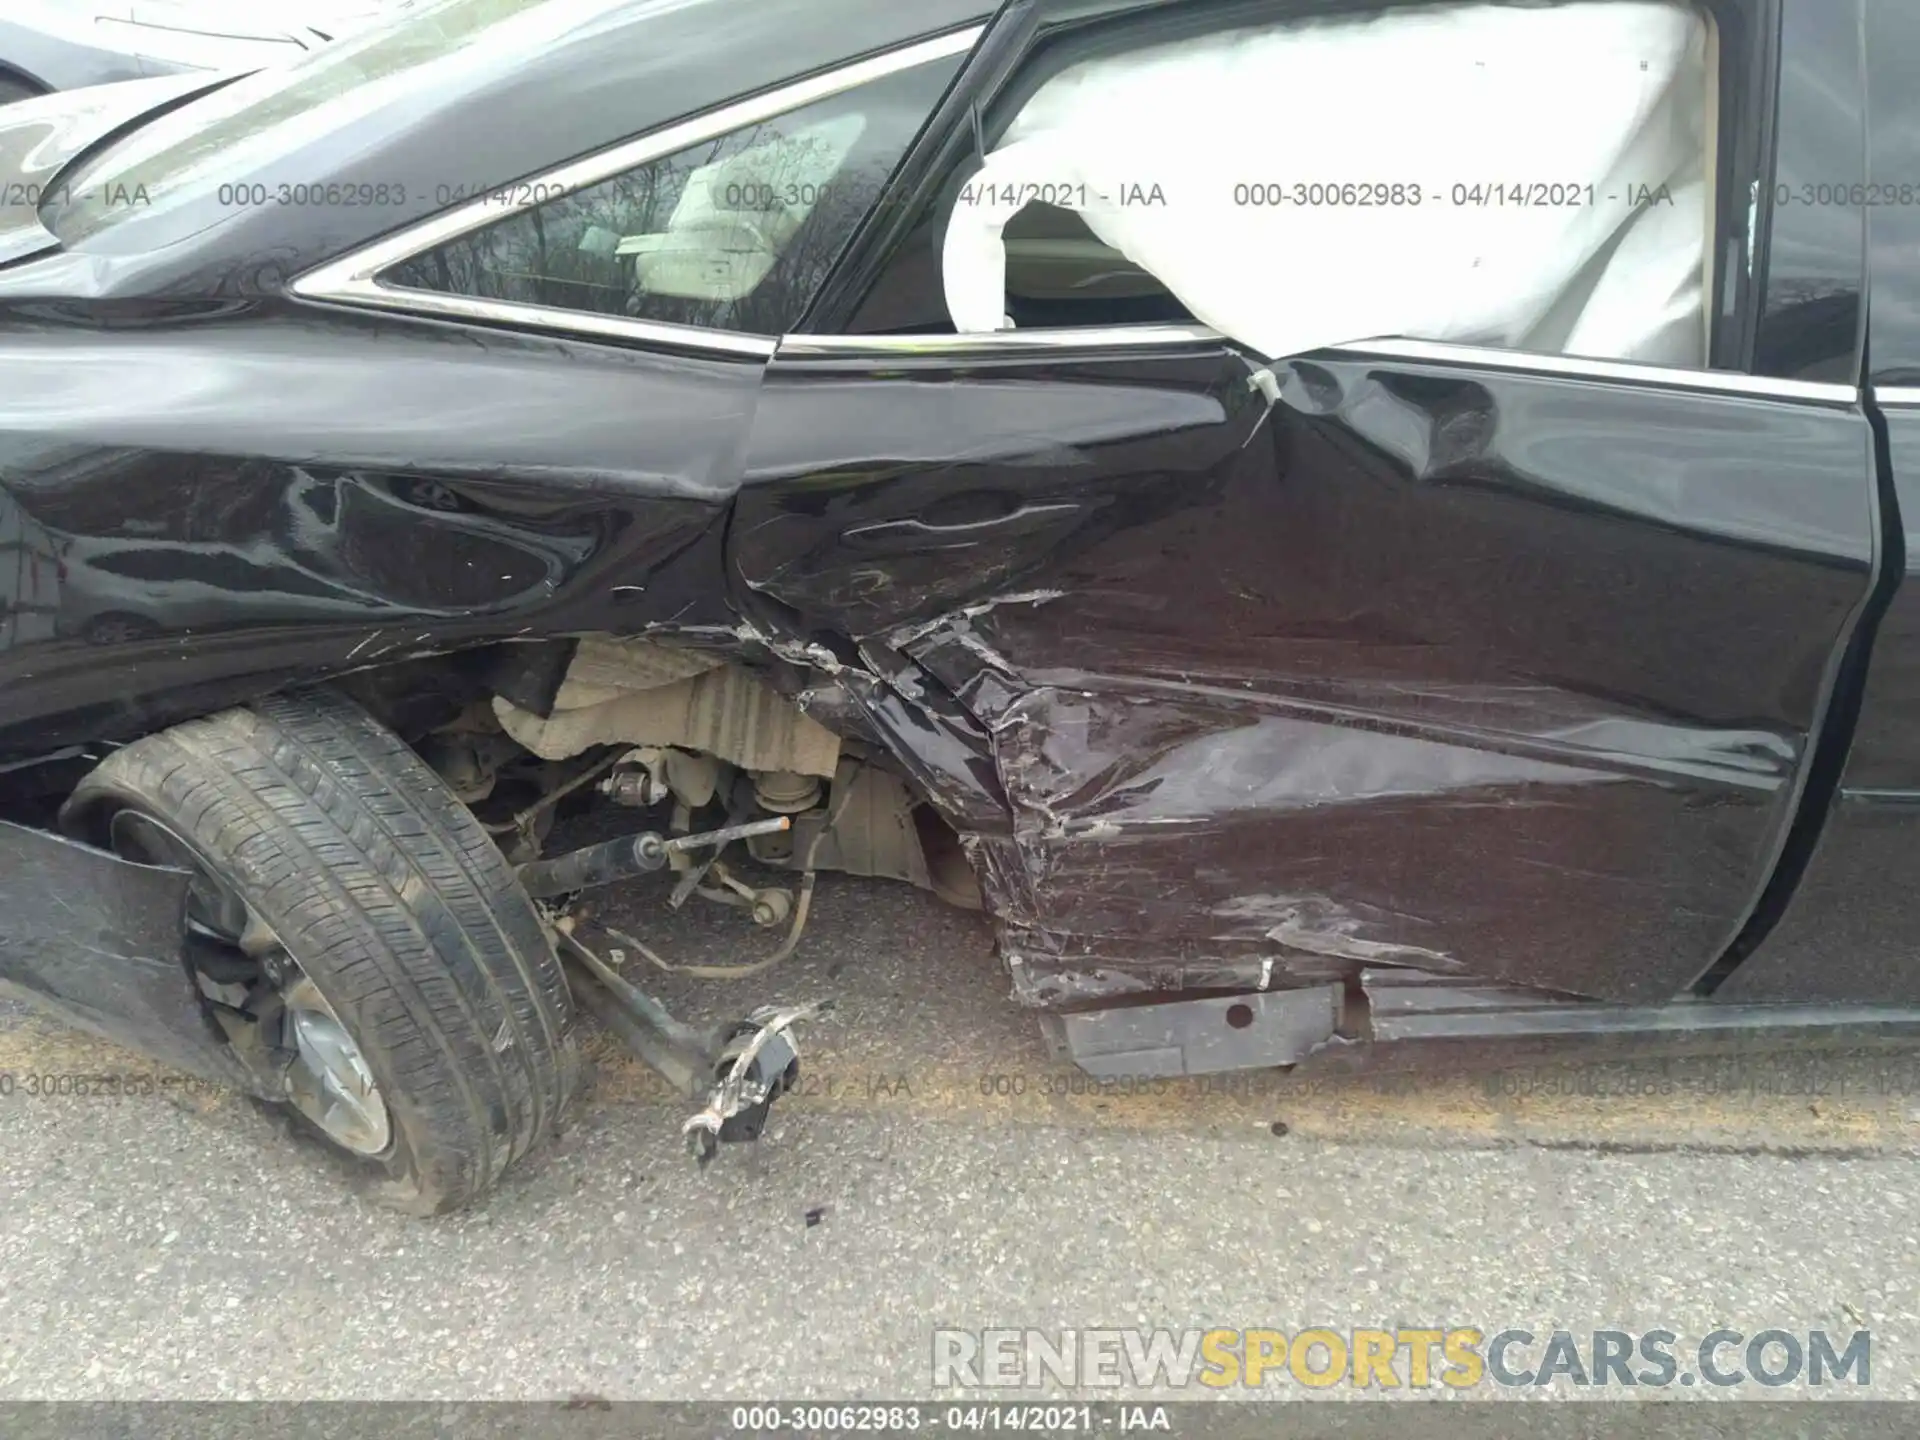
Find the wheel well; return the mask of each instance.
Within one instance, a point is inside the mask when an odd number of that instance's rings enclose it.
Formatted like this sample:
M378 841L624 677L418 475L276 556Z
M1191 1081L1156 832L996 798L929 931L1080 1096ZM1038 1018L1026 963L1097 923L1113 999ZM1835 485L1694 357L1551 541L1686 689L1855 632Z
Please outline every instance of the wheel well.
M0 84L12 82L31 91L35 96L50 93L50 87L36 77L14 67L0 63Z
M879 736L860 725L858 706L830 677L749 644L714 644L715 638L593 635L499 646L361 671L335 683L411 745L517 860L540 854L561 799L577 814L582 802L647 808L672 802L675 825L708 828L787 813L805 844L761 836L746 847L757 861L775 868L828 869L908 881L969 909L980 904L971 868L957 834Z

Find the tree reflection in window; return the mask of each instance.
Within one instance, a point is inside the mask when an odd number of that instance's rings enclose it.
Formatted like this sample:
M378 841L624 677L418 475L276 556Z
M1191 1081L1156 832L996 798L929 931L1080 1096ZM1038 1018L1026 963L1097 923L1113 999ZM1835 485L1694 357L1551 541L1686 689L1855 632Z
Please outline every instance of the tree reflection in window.
M956 57L919 66L651 161L609 179L535 205L387 269L380 279L389 286L764 335L777 335L797 323L861 220L879 203L891 173L959 65ZM498 198L503 204L516 192L510 186Z

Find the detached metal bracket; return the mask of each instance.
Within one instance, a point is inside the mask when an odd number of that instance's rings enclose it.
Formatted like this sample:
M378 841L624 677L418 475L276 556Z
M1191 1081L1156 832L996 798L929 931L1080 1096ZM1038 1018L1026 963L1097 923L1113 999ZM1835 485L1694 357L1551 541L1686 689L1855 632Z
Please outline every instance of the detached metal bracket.
M705 1103L681 1128L690 1149L703 1167L713 1159L720 1142L755 1140L760 1136L773 1101L791 1088L799 1076L799 1050L789 1031L794 1023L830 1010L831 1000L783 1008L762 1007L742 1020L705 1030L678 1021L659 1000L634 985L574 934L576 917L551 913L549 919L558 950L574 971L576 998L682 1095ZM710 848L716 851L735 840L789 829L792 818L781 816L669 839L655 832L643 832L519 866L518 878L532 897L553 897L664 868L675 853ZM811 872L787 942L773 959L790 952L804 922L812 878ZM634 940L635 947L661 968L701 973L704 967L669 967ZM769 963L743 968L750 973Z
M563 957L572 964L576 998L680 1094L705 1103L681 1128L690 1150L703 1167L713 1159L719 1143L758 1140L774 1100L792 1088L799 1075L799 1050L790 1032L792 1024L830 1011L832 1000L787 1007L762 1007L742 1020L703 1030L679 1021L658 1000L633 985L572 934L570 920L553 927Z
M799 1077L798 1048L788 1032L795 1021L816 1016L831 1008L831 1001L785 1007L761 1007L731 1033L723 1049L723 1073L708 1095L706 1105L683 1124L682 1131L695 1158L703 1167L713 1159L719 1142L758 1139L773 1101L792 1087Z

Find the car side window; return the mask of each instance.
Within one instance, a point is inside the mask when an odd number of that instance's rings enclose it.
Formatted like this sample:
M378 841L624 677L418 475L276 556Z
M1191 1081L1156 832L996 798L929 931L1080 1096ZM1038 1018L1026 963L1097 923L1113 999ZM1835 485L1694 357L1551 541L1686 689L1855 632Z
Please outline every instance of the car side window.
M854 334L957 333L1198 321L1270 358L1389 336L1697 369L1709 363L1718 312L1715 273L1748 188L1729 136L1751 120L1721 73L1741 74L1745 56L1723 54L1715 0L1630 0L1523 7L1473 0L1321 12L1284 0L1259 24L1237 6L1227 26L1174 35L1128 22L1092 49L1045 45L987 109L986 139L949 173L844 324ZM1314 117L1340 113L1343 95L1381 91L1368 124L1324 128Z
M477 198L483 203L537 203L387 268L378 278L389 287L761 335L779 335L797 322L860 222L878 201L894 168L959 68L956 55L919 65L660 157L573 192L546 194L538 181Z

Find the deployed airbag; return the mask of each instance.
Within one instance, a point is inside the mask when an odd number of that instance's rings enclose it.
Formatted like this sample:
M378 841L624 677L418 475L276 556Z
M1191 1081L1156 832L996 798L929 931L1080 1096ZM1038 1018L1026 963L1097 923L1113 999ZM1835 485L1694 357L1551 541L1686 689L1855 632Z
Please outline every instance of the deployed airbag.
M1270 358L1387 335L1689 365L1704 363L1703 293L1710 210L1708 23L1690 7L1664 0L1585 0L1557 6L1435 5L1360 18L1325 17L1227 32L1082 62L1047 81L1025 106L960 195L944 238L944 289L957 330L1007 329L1005 225L1030 202L1077 210L1096 237L1159 280L1196 318Z

